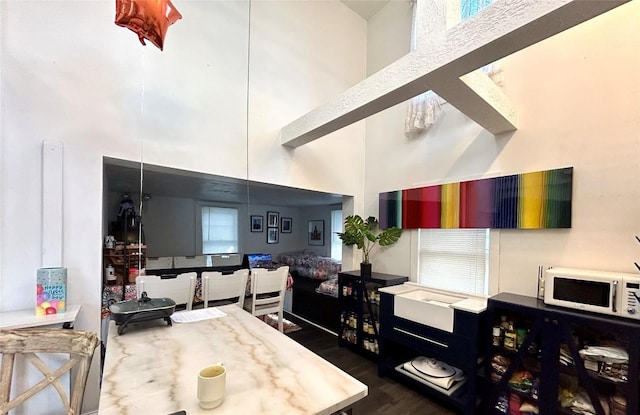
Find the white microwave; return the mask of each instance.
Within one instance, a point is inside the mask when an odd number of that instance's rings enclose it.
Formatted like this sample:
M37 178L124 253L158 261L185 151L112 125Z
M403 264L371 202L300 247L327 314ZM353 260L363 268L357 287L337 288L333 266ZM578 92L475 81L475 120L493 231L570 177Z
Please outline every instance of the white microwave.
M640 275L623 273L563 268L550 268L545 271L544 280L544 303L563 307L635 319L640 319Z

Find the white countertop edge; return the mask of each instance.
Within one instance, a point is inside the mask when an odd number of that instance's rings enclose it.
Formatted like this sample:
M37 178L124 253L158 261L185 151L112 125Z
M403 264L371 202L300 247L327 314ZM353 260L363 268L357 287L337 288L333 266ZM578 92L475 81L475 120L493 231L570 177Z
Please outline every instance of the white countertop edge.
M487 306L487 300L478 299L474 298L470 298L450 305L451 308L476 314L478 314L486 310Z
M413 284L407 283L402 283L404 284L390 286L386 287L382 287L377 290L380 292L387 293L389 294L396 295L415 290L415 289L420 287Z
M461 300L449 305L450 308L468 312L478 314L486 310L487 306L487 298L483 296L474 296L460 293L434 289L412 282L406 282L402 284L380 288L379 291L387 294L397 295L416 290L421 290L461 298Z
M37 327L60 324L61 325L68 322L74 322L81 308L81 305L68 305L67 310L63 313L41 316L36 315L35 309L21 310L0 313L0 329L5 330L32 327Z

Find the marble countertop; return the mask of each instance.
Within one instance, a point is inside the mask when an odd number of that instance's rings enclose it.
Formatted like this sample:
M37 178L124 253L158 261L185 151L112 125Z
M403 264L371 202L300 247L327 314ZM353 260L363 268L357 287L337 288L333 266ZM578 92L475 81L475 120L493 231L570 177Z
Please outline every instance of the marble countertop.
M331 414L356 403L367 395L369 387L235 305L219 307L227 316L195 322L167 324L161 320L131 325L119 336L114 321L110 323L98 415L125 414L166 415L183 409L188 414ZM201 409L196 398L197 374L201 366L221 362L227 367L227 383L224 401L219 407L208 410Z

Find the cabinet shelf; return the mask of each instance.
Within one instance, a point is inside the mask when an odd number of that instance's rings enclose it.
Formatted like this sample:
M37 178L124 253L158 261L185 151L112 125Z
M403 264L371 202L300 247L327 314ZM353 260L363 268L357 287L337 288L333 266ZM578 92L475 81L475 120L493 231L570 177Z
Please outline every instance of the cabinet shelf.
M379 349L379 303L374 299L379 298L378 288L400 284L407 281L407 277L378 273L374 273L369 277L362 277L359 271L350 271L348 272L340 272L338 276L339 290L338 300L341 318L340 322L339 345L347 348L375 361L378 359Z
M505 387L505 391L512 393L519 396L519 397L523 399L528 400L535 402L537 402L539 398L530 392L525 391L517 389L512 386L509 386ZM493 386L494 385L498 385L500 383L492 381Z
M550 306L535 298L506 293L501 293L489 299L487 311L487 332L491 334L491 327L500 324L502 316L507 316L529 332L522 347L526 348L533 341L540 346L539 353L530 354L525 350L514 351L501 349L492 345L492 335L485 336L488 351L486 371L492 381L487 382L487 396L485 408L488 413L503 413L495 408L501 396L516 397L514 401L509 400L509 405L518 405L518 397L524 401L537 403L540 414L568 414L572 412L558 403L561 394L586 396L594 407L596 415L604 415L608 413L635 415L639 413L639 391L640 353L635 345L640 344L640 322L624 318L608 317ZM627 365L617 369L622 373L626 371L627 381L619 381L605 378L586 368L592 366L583 359L580 353L586 345L593 346L613 345L626 351L628 355ZM531 373L539 380L538 401L515 390L508 383L513 374L532 369ZM498 382L491 361L497 352L508 358L509 362L501 361L500 371L504 371ZM609 402L619 394L626 402L626 408L609 409ZM507 410L515 412L520 409L516 406ZM561 360L573 363L566 366Z
M628 384L628 381L615 381L598 375L598 373L590 370L587 370L586 372L588 376L592 381L597 382L608 385L615 386L620 386L622 387ZM559 372L572 377L579 377L579 371L575 366L569 367L560 366Z
M103 248L103 268L106 272L107 267L112 266L114 270L114 274L116 278L115 282L107 280L106 275L103 276L103 283L106 285L124 285L135 282L135 274L130 275L130 270L134 268L138 270L146 267L146 245L131 244L124 246L119 246L116 248Z

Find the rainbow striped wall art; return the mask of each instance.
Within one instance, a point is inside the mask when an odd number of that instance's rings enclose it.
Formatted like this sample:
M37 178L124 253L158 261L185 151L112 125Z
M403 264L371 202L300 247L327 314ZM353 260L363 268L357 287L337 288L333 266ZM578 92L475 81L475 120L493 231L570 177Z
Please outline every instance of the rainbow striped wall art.
M571 228L572 183L573 167L567 167L558 169L438 185L380 193L379 198L379 224L382 229L394 226L404 229L433 228L483 228L526 229Z

